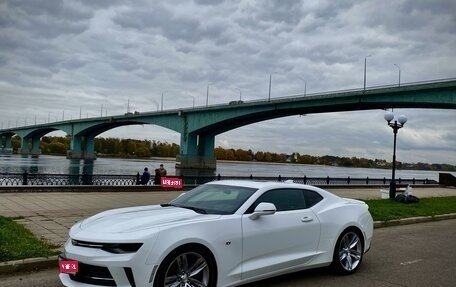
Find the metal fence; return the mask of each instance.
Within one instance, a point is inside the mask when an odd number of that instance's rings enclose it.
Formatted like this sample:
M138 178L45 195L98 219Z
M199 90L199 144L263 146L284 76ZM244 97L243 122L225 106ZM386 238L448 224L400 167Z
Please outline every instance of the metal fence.
M0 186L38 185L51 185L56 186L79 185L110 186L130 186L138 184L139 175L107 175L81 174L71 175L73 174L30 174L25 172L23 173L0 173ZM284 176L270 177L257 177L252 175L247 177L235 176L222 176L221 174L212 176L181 176L184 185L200 185L214 180L231 179L253 180L264 181L286 181L290 180L297 183L322 186L339 185L389 185L391 179L385 178L352 178L348 177L344 178L338 177L288 177ZM396 182L402 184L420 185L433 184L438 184L436 180L422 179L404 179L398 178ZM152 185L154 180L150 180L148 185Z

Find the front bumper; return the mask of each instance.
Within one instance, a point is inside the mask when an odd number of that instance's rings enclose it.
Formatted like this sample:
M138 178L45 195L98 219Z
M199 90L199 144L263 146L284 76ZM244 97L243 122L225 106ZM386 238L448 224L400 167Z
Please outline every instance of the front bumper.
M69 239L65 246L64 252L59 256L59 260L73 260L78 261L79 268L77 273L73 274L69 273L60 273L59 277L64 286L71 287L89 287L112 286L135 287L152 287L154 274L157 268L156 265L151 265L146 263L148 254L147 249L140 252L120 254L114 254L98 249L74 246Z

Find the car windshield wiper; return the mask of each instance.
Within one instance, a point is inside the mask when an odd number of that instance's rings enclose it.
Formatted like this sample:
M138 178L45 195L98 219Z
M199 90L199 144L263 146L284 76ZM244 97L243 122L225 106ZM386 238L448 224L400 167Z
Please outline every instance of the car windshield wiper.
M170 207L170 206L183 208L192 210L198 213L203 214L207 214L207 211L201 208L190 206L180 205L176 205L168 203L164 204L160 204L161 207Z

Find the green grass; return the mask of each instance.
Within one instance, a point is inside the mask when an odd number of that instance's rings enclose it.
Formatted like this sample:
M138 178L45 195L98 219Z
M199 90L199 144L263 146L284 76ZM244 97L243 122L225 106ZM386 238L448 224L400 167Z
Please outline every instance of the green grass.
M58 254L58 252L53 250L58 246L51 245L44 241L39 239L23 226L17 223L12 219L0 216L0 262L7 261L38 257L45 257Z
M451 197L420 198L420 202L409 204L400 203L396 201L388 199L378 200L364 200L368 205L374 221L387 221L397 219L421 216L432 216L452 213L456 213L456 196Z

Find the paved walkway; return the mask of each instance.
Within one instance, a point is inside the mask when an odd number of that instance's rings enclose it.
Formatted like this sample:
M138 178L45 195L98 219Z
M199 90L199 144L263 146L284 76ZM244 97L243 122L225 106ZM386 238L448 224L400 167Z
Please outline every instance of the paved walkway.
M101 192L80 193L76 192L72 193L68 192L62 193L57 192L37 193L6 193L0 194L0 215L15 218L17 222L21 223L38 236L54 244L62 247L68 237L69 228L76 222L84 218L104 210L122 207L134 206L165 203L178 196L182 192L176 191L167 191L165 192ZM378 188L353 188L349 189L327 189L340 196L349 198L364 199L380 199L380 193ZM420 197L456 196L456 188L413 188L413 194Z

